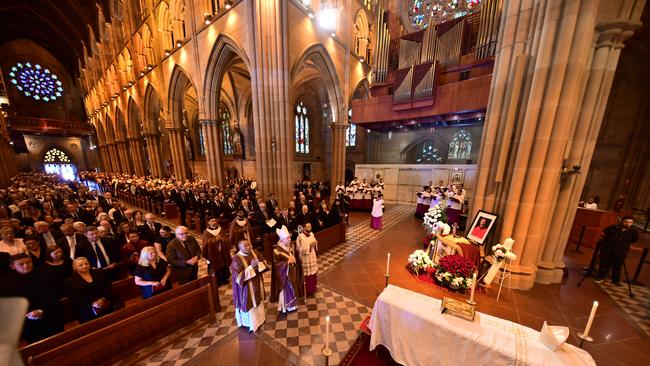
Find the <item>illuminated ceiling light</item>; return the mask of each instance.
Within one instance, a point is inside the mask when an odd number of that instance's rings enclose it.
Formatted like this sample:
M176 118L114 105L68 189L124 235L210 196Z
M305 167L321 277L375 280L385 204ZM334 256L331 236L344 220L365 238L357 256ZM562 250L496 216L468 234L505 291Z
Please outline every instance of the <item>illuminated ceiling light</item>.
M145 72L144 71L140 71L139 75L141 76L141 77L145 75Z
M309 8L311 4L311 0L301 0L302 4L305 8Z
M183 43L181 42L183 41L179 40L176 42L176 47L181 47Z
M213 16L212 14L205 14L204 17L205 24L208 25L212 22Z
M317 18L318 24L323 28L329 31L334 31L337 25L338 11L336 8L324 8L319 11Z
M311 19L313 19L315 16L312 10L310 9L308 12L308 17Z
M165 51L165 55L168 56L172 55L171 54L171 51L167 49Z
M152 70L153 69L153 65L152 64L148 64L150 65L147 65L148 70Z
M360 57L360 62L362 63L366 62L365 61L364 57Z
M337 33L334 32L330 33L330 34L332 38L336 38L336 34Z
M225 8L228 10L232 8L232 1L230 0L226 0L225 3Z

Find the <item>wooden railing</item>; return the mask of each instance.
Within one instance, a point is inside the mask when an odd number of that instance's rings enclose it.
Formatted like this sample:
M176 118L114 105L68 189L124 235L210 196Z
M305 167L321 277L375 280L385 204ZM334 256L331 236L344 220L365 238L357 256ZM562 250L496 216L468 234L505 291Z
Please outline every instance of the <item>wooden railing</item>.
M85 366L110 364L131 355L137 350L203 317L209 316L211 321L215 321L218 308L218 298L215 298L211 277L204 277L184 285L122 309L20 349L20 353L28 365Z

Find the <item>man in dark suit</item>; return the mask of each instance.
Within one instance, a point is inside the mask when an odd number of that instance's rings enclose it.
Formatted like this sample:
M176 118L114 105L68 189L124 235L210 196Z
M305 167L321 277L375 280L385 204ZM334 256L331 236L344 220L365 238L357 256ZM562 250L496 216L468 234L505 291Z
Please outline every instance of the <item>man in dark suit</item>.
M35 220L29 217L29 211L30 207L28 201L23 201L19 203L18 204L19 211L16 211L12 216L16 219L20 220L21 224L24 226L31 226L34 224Z
M255 211L255 217L257 222L257 226L260 227L262 235L274 232L275 228L274 230L275 225L269 226L267 223L269 220L274 219L273 215L268 212L265 203L259 203L259 210Z
M275 212L275 208L278 207L278 204L276 199L274 193L269 194L269 198L266 202L266 206L269 212Z
M144 217L145 221L145 225L141 227L139 234L140 234L140 239L147 241L149 245L153 245L156 238L159 234L160 230L162 226L160 223L155 222L155 215L152 213L146 213Z
M39 242L42 248L50 247L56 245L59 239L61 239L62 235L58 230L50 230L50 224L44 221L38 221L34 223L34 227L37 233L39 238Z
M75 253L75 258L82 257L87 258L91 266L95 268L99 268L108 270L112 278L115 269L120 260L120 252L119 250L113 241L107 238L100 238L97 227L91 226L87 226L84 233L87 240L81 243L78 243Z
M181 223L183 226L187 224L186 221L186 217L187 211L190 206L190 202L185 191L181 190L179 194L176 198L175 202L179 210L180 214Z
M76 223L76 221L80 221L80 214L78 208L76 204L71 202L66 205L66 211L62 213L62 219L65 220L69 218L73 219Z
M113 201L112 196L110 192L105 192L101 197L100 195L98 201L100 208L101 206L104 212L108 212L113 206Z
M71 258L69 259L74 259L75 257L77 247L87 240L83 234L77 233L72 224L63 223L60 228L63 234L57 241L57 245L63 250L65 256Z
M176 238L171 241L167 246L166 253L167 261L172 268L172 272L175 278L181 284L189 282L197 278L198 272L198 261L201 256L201 249L196 239L190 236L188 228L184 226L178 226L175 231Z
M229 223L233 220L236 215L237 209L237 208L232 197L228 197L227 201L228 201L223 210L223 219Z

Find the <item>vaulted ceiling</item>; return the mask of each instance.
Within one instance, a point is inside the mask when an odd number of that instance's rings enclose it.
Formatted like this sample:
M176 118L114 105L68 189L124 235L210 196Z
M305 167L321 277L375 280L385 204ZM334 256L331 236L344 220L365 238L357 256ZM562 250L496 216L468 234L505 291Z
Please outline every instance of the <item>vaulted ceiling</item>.
M87 46L89 37L87 24L91 24L93 31L97 37L97 4L100 4L105 13L105 19L110 19L108 0L1 0L0 5L0 45L16 39L28 39L38 44L48 51L63 64L71 75L78 76L77 61L83 53L83 43Z

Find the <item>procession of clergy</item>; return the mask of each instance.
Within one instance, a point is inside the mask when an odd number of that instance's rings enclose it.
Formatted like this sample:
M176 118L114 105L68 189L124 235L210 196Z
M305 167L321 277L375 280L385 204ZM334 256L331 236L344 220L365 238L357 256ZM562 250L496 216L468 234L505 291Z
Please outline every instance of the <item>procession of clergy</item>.
M237 326L248 328L250 332L256 331L265 320L266 309L264 304L268 297L264 287L264 274L270 271L272 279L269 302L277 303L278 312L284 314L297 310L299 296L310 296L315 294L318 268L317 259L317 241L313 232L313 225L321 228L332 222L339 223L344 215L338 196L331 211L325 200L320 200L321 182L298 182L294 188L295 196L288 209L280 210L272 193L266 202L260 196L255 179L228 180L224 187L209 187L200 180L181 184L174 184L165 180L158 180L155 184L168 187L169 199L183 208L183 196L188 196L189 208L205 214L207 224L202 236L202 248L209 246L217 248L215 263L211 263L219 282L223 283L230 275L232 284ZM141 186L153 186L147 179L119 177L108 173L99 177L91 173L85 173L84 178L96 181L105 188L134 191ZM187 234L188 229L181 225L176 228L175 233L189 253L188 264L193 272L186 280L195 279L198 271L197 261L202 251L196 240ZM261 229L262 240L270 240L274 231L279 239L273 249L273 258L265 258L261 252L253 248L254 235L250 220ZM202 200L208 200L213 204L205 206ZM174 272L180 271L171 263ZM200 207L214 207L214 209L204 209ZM221 228L227 224L227 232Z

